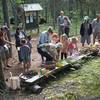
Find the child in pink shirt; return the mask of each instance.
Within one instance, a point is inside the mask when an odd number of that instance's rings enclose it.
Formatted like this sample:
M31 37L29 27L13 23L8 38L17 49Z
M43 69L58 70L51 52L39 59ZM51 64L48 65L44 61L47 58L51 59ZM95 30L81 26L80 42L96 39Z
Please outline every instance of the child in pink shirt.
M76 51L78 51L77 43L77 39L74 37L73 37L69 44L68 49L69 54L70 56Z

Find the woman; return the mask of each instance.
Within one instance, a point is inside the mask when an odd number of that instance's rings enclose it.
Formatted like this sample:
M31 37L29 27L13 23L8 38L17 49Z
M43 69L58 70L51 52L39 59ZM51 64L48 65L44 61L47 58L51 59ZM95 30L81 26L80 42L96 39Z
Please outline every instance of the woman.
M6 44L13 44L11 45L15 44L6 40L2 31L0 29L0 53L1 61L2 61L4 65L4 69L8 69L8 67L12 67L8 65L8 56L9 50Z
M91 39L90 35L92 34L92 29L91 25L89 21L89 17L87 16L85 16L84 19L84 21L81 25L80 31L81 39L82 47L84 47L84 46L85 40L89 46L90 42L91 44Z

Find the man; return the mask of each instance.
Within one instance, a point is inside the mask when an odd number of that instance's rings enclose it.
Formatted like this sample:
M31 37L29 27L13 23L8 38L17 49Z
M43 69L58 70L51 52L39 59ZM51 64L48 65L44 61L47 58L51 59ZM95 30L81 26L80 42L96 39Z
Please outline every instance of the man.
M58 28L59 33L58 31L59 35L59 36L63 34L64 34L64 12L62 10L60 13L60 16L58 16L57 21L58 26L59 30Z
M44 62L44 57L46 57L46 61L51 61L53 58L49 55L47 49L46 51L45 45L51 42L51 38L50 37L53 33L52 27L49 27L47 31L45 31L40 34L39 43L37 47L38 53L40 53L40 54L42 58L42 62Z
M81 39L82 47L84 47L85 41L86 41L88 45L91 43L91 39L92 29L91 25L89 21L89 17L87 16L85 16L84 19L84 21L81 25L80 31Z
M92 29L93 33L93 43L94 45L95 41L96 38L100 39L100 14L96 14L96 20L95 18L92 22L92 26L93 30Z

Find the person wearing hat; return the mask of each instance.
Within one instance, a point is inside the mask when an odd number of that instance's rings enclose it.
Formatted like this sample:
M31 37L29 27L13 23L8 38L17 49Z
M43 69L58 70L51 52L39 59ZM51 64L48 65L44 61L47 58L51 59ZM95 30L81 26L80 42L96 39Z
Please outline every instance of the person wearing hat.
M86 16L85 15L83 23L81 24L80 31L81 39L82 47L84 47L85 41L86 41L88 45L91 43L91 39L92 29L91 23L89 22L89 18L90 17Z
M42 58L42 62L44 62L44 57L46 57L46 61L48 61L52 59L52 58L47 52L44 45L50 43L51 41L51 35L53 34L53 30L51 26L49 26L48 30L40 33L39 42L37 48L38 52L41 56Z
M93 33L93 45L95 42L96 37L98 39L100 39L100 14L96 14L96 20L95 18L92 22L92 26L93 30L92 29Z
M60 11L60 16L57 17L58 30L59 36L63 34L64 34L64 12L62 11Z

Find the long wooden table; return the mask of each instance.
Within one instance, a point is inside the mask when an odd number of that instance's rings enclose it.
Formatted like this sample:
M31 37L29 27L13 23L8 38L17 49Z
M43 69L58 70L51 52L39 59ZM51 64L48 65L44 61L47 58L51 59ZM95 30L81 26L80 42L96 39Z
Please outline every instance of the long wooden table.
M84 54L74 58L72 58L71 63L67 63L66 61L66 64L64 66L60 67L54 67L56 68L52 70L47 72L46 74L42 75L37 75L30 78L27 78L27 77L23 75L20 77L22 81L23 79L24 81L23 80L24 84L29 85L39 84L41 82L48 78L50 77L49 76L55 77L52 75L54 74L61 71L62 70L68 67L70 66L68 65L75 63L75 62L87 57L90 55L94 54L92 53L91 53L84 55ZM46 76L47 74L48 76L48 77ZM70 57L69 56L69 58L70 58Z

